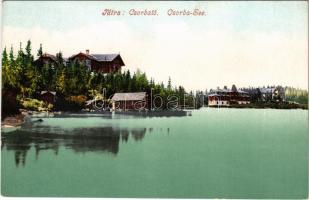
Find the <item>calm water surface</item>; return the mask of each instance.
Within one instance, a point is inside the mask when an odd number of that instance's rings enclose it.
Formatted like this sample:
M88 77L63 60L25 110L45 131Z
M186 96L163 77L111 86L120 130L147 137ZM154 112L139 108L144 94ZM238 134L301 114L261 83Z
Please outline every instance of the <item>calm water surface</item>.
M1 169L2 175L2 194L8 196L73 196L114 197L148 197L203 198L307 198L307 184L308 112L303 110L241 109L225 109L207 108L192 112L192 116L178 117L155 117L147 118L123 116L89 117L85 118L70 117L44 118L43 122L25 124L20 130L8 133L2 133Z

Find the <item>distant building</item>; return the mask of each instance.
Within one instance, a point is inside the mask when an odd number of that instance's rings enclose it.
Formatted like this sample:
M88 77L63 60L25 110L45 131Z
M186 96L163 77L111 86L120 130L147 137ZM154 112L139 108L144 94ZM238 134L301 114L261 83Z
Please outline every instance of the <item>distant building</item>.
M56 92L50 91L41 91L41 100L46 103L53 104L55 103L56 99Z
M233 104L250 104L250 97L247 92L246 92L239 90L220 89L216 89L218 90L213 91L212 90L208 96L208 105L211 106L229 106Z
M121 54L90 54L88 49L85 54L81 52L77 54L70 57L69 58L69 62L79 62L85 64L88 68L88 70L99 72L108 73L116 72L121 70L121 67L125 65L120 55Z
M112 109L115 110L146 110L147 108L147 96L146 92L136 92L134 93L115 93L112 98L112 102L113 106Z
M51 54L45 53L43 54L33 62L38 66L42 66L41 67L46 64L48 64L52 66L50 67L55 67L60 64L56 56ZM67 58L63 58L63 63L62 63L65 67L68 63L68 59Z
M51 54L44 53L43 55L42 55L36 60L33 62L37 65L42 66L46 64L50 64L52 66L56 66L58 62L57 63L57 59L56 56L55 56Z
M264 101L284 101L285 99L285 90L282 86L278 86L276 87L260 88L262 99Z

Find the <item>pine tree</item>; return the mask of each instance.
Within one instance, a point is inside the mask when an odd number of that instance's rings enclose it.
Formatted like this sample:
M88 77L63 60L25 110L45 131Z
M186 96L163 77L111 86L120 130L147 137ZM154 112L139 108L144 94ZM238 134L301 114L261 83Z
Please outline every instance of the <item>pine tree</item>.
M44 90L48 90L52 89L49 87L51 86L50 84L52 81L52 76L51 65L49 64L44 64L42 70L42 81L43 81L42 85L43 83L42 87L43 85L42 89Z
M233 92L237 92L237 89L235 85L233 84L231 89L232 89Z
M9 57L9 63L10 67L14 67L15 63L14 52L13 53L13 49L12 45L10 50Z
M56 57L59 67L62 68L64 60L62 54L62 53L60 50L56 55Z
M128 70L125 75L125 79L124 79L126 90L127 92L131 92L132 91L132 87L131 76L130 71Z
M39 57L43 55L42 44L40 44L40 47L37 52L37 56Z
M2 54L2 66L5 66L9 64L8 56L7 52L6 47L5 47Z
M62 70L59 76L58 76L56 81L55 88L57 93L64 94L65 90L65 81L66 77L65 76L65 72L63 71Z
M171 80L171 78L169 76L168 82L167 89L170 90L172 89Z
M24 53L22 49L22 43L20 43L20 47L18 53L17 52L16 64L22 68L22 69L26 68L24 66Z
M26 66L32 65L33 59L33 57L31 53L31 41L29 40L28 39L27 44L25 49L26 53L25 58L25 63L28 65Z

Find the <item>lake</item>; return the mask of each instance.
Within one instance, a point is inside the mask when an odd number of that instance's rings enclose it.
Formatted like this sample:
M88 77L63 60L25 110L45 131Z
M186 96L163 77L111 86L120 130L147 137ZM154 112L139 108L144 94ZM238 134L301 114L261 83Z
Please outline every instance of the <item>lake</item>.
M242 109L230 109L204 108L199 110L192 111L192 116L170 117L146 117L119 115L111 115L91 117L65 117L43 118L44 122L26 123L19 130L8 133L2 133L1 159L2 185L2 194L6 196L54 196L77 197L122 197L201 198L307 198L308 121L308 110Z

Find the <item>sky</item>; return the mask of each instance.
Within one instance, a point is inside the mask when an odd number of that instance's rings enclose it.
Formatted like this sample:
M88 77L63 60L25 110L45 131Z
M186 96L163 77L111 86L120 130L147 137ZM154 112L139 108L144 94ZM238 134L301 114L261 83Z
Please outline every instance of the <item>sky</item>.
M237 87L277 85L290 86L307 89L308 85L308 5L306 1L292 2L283 1L275 2L248 2L244 1L234 2L188 2L184 1L176 2L109 2L53 1L42 2L34 1L4 1L2 9L2 47L13 47L15 51L19 48L19 42L25 43L29 38L32 42L34 55L42 42L44 52L54 54L61 51L65 57L90 49L90 53L120 53L126 65L123 69L133 71L140 69L157 82L162 81L166 84L170 76L173 85L181 85L190 90L201 90L226 86L230 87L234 83ZM192 10L197 8L206 12L206 16L167 16L167 9L182 10ZM158 9L159 16L128 16L129 9L144 10ZM125 15L117 16L104 16L100 13L105 9L111 9L125 11Z

